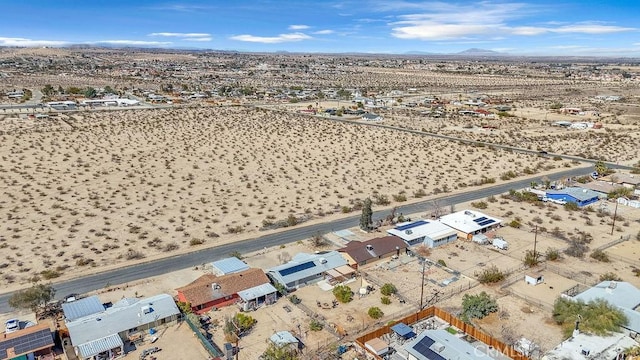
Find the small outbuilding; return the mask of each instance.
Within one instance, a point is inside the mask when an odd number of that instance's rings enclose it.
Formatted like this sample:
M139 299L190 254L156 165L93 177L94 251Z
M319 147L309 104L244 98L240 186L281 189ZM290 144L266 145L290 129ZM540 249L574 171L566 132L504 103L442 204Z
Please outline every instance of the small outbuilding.
M525 282L528 284L532 285L536 285L540 284L544 282L544 276L540 274L525 274Z
M383 340L377 337L365 342L365 347L372 352L378 356L382 356L387 354L389 351L389 344L388 344Z

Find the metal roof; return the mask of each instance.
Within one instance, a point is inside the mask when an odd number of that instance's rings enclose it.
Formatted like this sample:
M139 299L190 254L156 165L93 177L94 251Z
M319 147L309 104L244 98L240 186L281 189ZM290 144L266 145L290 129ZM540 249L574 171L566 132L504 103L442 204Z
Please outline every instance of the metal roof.
M471 210L466 210L442 216L439 220L444 224L452 228L467 234L476 232L500 223L503 220L489 216L477 211ZM475 221L481 219L485 218L480 222Z
M412 223L405 223L392 229L387 230L388 234L396 236L408 242L427 236L433 240L438 240L456 234L456 231L450 227L438 221L427 222L429 221L420 220Z
M268 270L268 273L278 282L286 286L286 285L300 280L319 275L330 269L332 269L348 264L338 251L327 251L315 254L299 253L294 256L292 260L285 264L274 267Z
M119 335L117 333L112 335L86 343L77 346L78 351L82 358L91 358L91 357L106 351L116 348L125 346L123 342Z
M91 296L86 298L75 300L71 302L66 302L62 304L62 308L67 321L72 321L82 317L97 313L104 311L104 307L100 299L96 296Z
M248 301L256 299L263 296L271 294L277 292L277 290L274 286L269 283L266 283L244 290L238 292L239 297L244 301Z
M77 319L67 323L67 325L73 345L78 346L122 332L142 326L179 314L179 311L172 297L166 294L162 294L144 299L123 299L104 311Z
M298 339L288 331L279 331L270 337L270 341L277 345L281 347L290 344L298 344Z
M568 195L580 201L586 201L594 198L598 198L600 194L595 191L585 188L574 187L570 187L560 190L546 190L547 195Z
M223 275L227 274L240 272L249 269L249 267L246 263L235 257L230 257L221 260L215 261L211 263L213 270L213 272L219 275Z

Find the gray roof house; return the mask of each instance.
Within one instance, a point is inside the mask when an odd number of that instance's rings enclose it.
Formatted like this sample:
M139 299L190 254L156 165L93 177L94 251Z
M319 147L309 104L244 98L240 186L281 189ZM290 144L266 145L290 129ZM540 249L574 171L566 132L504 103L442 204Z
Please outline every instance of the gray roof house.
M466 341L449 333L445 330L428 330L424 331L413 340L404 345L404 350L407 351L409 360L446 360L450 359L465 360L490 360L495 358L482 351L482 347L476 348Z
M96 296L92 296L80 299L69 302L62 303L62 308L65 318L67 322L76 320L83 317L104 311L105 309L100 299Z
M70 337L79 359L88 359L100 354L108 354L108 356L115 356L123 352L123 340L127 339L130 334L156 327L176 320L180 313L172 297L166 294L162 294L144 299L123 298L111 307L98 312L66 322Z
M287 263L272 268L267 271L267 274L272 281L279 283L289 290L292 290L323 279L327 271L334 269L347 264L347 262L338 251L325 251L314 254L299 253L294 256L292 260Z
M244 262L236 257L231 257L223 259L211 263L213 275L222 276L228 274L241 272L249 269L249 266Z
M603 299L620 309L624 313L628 320L628 324L623 327L629 330L640 334L640 314L637 310L640 305L640 289L627 282L604 281L573 297L573 299L588 302L597 299Z

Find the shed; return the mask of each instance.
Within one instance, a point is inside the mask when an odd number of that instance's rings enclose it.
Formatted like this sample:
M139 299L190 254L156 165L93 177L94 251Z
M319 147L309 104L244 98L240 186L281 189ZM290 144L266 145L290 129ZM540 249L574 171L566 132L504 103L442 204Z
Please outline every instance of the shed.
M216 261L211 263L213 275L222 276L228 274L241 272L249 269L249 266L244 262L236 257L231 257Z
M412 338L416 336L416 334L411 327L403 323L399 323L390 328L393 331L398 335L404 338L404 339L408 339Z
M525 274L525 282L528 284L532 285L536 285L540 284L544 282L544 276L540 274Z
M282 347L291 345L295 345L296 349L298 347L299 341L295 336L288 331L279 331L274 334L270 337L270 341L279 347Z
M377 355L380 356L387 354L389 351L389 346L386 342L381 339L377 337L365 342L365 347Z

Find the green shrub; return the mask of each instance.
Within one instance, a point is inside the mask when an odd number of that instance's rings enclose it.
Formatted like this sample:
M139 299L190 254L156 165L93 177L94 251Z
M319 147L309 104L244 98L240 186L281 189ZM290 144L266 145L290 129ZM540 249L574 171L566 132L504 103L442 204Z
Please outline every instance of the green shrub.
M628 320L625 316L623 312L603 299L597 299L587 303L558 297L555 302L552 316L556 323L562 327L563 333L565 338L569 338L572 334L575 328L575 322L579 315L581 317L580 328L581 332L593 334L597 336L606 336L613 332L618 332L621 326L627 324Z
M389 296L393 294L397 293L397 289L394 285L390 283L386 283L380 289L382 294L386 296Z
M616 273L611 272L607 272L600 275L599 279L601 282L604 281L622 281L622 277L621 279Z
M487 202L483 201L480 201L476 202L471 202L471 206L478 209L486 209L488 206Z
M597 260L601 262L610 262L610 260L607 254L603 251L599 249L595 249L590 255L590 257Z
M441 266L445 267L447 266L445 261L441 259L439 259L438 261L437 259L437 264Z
M338 285L333 288L332 292L338 301L342 303L347 303L353 300L353 293L351 289L347 286L345 285Z
M560 254L559 250L552 248L548 248L545 253L545 256L546 260L551 261L555 261L560 259Z
M322 323L315 319L312 319L310 322L309 326L311 331L320 331L322 330L324 326Z
M516 219L513 219L509 224L510 227L517 228L521 228L522 225L520 221Z
M382 296L381 299L381 303L385 305L389 305L391 302L390 298L387 296Z
M407 201L407 198L405 194L403 193L398 193L400 194L395 194L392 196L394 201L397 202L403 202Z
M476 295L465 294L463 297L462 302L463 311L462 309L461 319L466 322L470 322L471 319L481 319L490 314L498 311L497 301L485 292L484 291Z
M506 277L505 273L500 270L494 265L493 265L481 271L477 276L480 283L485 284L489 284L496 283L502 281Z
M383 317L384 315L384 313L380 308L376 307L371 307L370 309L369 307L368 314L369 316L374 319L379 319Z
M577 203L573 202L566 202L568 203L564 204L564 209L568 211L575 211L579 210L579 207Z

